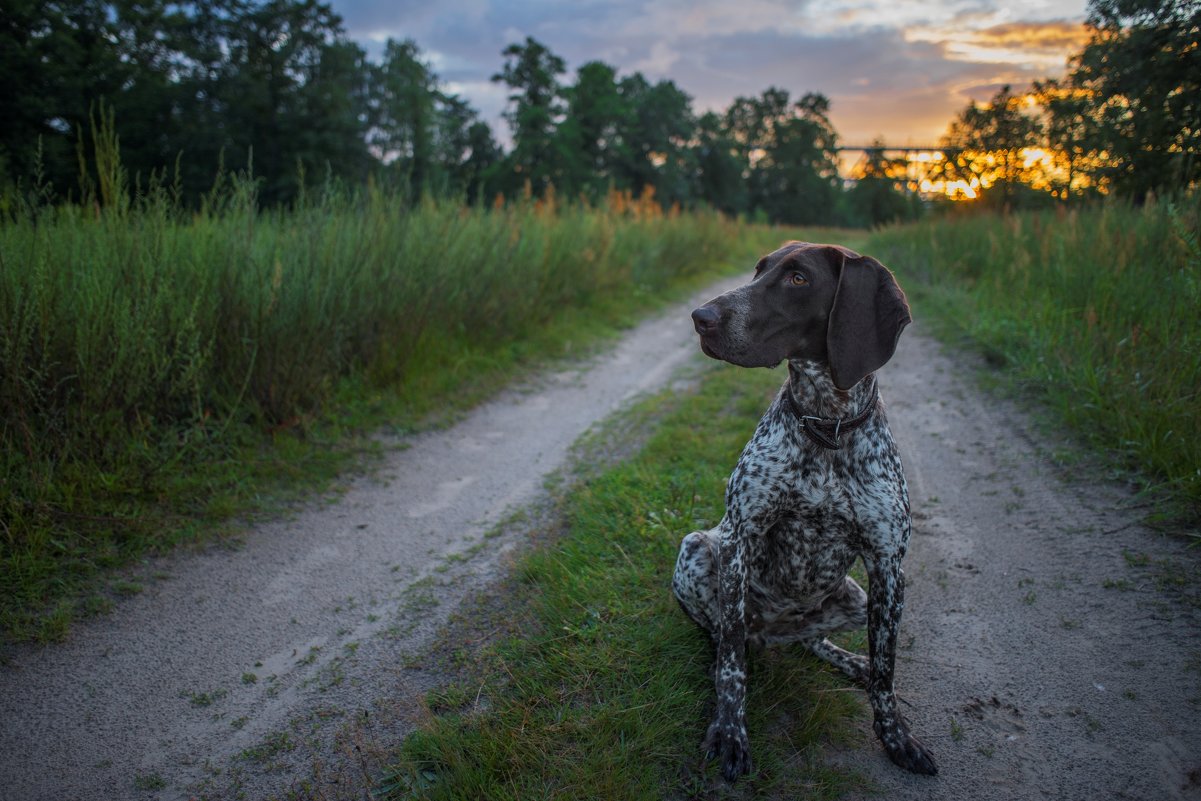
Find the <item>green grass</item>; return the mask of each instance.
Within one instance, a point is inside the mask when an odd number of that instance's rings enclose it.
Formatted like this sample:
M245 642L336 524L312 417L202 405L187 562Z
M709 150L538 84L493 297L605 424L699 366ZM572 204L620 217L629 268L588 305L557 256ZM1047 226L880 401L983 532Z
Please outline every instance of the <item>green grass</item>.
M843 733L848 715L866 714L860 692L798 649L776 649L753 656L748 709L755 773L731 787L718 777L716 766L704 763L699 745L712 710L711 643L681 612L670 594L670 578L680 540L690 530L714 525L722 515L725 477L785 374L720 366L709 369L698 393L664 394L634 411L635 427L654 431L635 458L592 475L568 491L559 509L562 526L518 562L500 608L488 609L489 623L473 612L471 627L499 626L505 634L480 654L460 652L465 667L459 683L430 695L431 719L410 738L378 792L384 798L476 799L636 799L776 797L834 798L855 779L821 764L820 744ZM452 635L456 643L473 637Z
M1122 471L1135 470L1156 501L1158 515L1194 523L1201 518L1201 295L1201 205L1196 199L1174 206L1163 204L1133 208L1116 201L1095 209L937 220L882 231L872 236L866 248L896 271L919 309L940 321L940 329L954 341L968 340L1017 390L1042 402L1060 424L1105 455Z

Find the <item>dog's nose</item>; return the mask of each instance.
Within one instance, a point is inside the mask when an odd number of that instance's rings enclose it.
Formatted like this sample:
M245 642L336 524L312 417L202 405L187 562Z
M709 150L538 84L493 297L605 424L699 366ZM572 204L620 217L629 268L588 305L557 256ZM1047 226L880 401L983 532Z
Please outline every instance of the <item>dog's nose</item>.
M694 310L691 315L694 322L694 327L698 334L705 334L710 332L716 328L720 318L718 312L712 306L706 305Z

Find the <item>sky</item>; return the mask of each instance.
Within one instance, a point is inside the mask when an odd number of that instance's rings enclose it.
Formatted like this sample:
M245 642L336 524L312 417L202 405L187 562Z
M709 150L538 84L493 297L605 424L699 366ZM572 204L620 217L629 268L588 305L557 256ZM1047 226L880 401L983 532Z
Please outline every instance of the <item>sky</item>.
M1086 0L950 0L941 3L912 0L801 0L529 0L332 0L331 5L343 17L348 34L378 60L387 38L414 39L443 82L443 88L466 99L507 143L509 129L502 119L508 88L489 79L503 66L502 49L531 35L565 60L568 71L559 81L573 83L576 68L591 60L602 60L624 75L639 71L652 81L669 79L693 98L693 111L724 110L735 97L758 95L771 85L787 89L795 99L813 90L831 99L831 119L843 145L864 145L879 137L892 146L936 145L952 119L972 100L985 100L1006 83L1023 88L1033 79L1063 74L1067 56L1085 44Z

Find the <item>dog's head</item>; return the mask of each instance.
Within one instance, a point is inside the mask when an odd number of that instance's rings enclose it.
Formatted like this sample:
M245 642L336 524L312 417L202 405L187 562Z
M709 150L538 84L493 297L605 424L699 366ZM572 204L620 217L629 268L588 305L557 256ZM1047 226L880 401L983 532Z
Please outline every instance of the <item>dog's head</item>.
M746 367L772 367L789 358L828 363L836 388L848 389L892 358L901 330L912 320L906 298L890 272L880 262L840 246L791 242L758 261L752 281L711 300L691 313L704 352L711 357Z

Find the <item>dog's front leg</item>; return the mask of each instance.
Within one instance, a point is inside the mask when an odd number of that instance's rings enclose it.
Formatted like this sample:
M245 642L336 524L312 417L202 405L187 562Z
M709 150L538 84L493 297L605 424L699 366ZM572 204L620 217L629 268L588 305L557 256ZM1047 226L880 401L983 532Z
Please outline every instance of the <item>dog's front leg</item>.
M899 766L914 773L933 775L937 773L937 768L931 755L924 745L908 731L908 727L899 713L893 684L897 638L903 605L904 586L900 567L901 555L895 551L865 555L864 559L869 579L868 602L869 681L868 693L874 716L874 729L892 761Z
M706 736L704 746L710 759L719 757L722 775L730 782L752 770L746 724L746 617L747 553L745 532L728 521L723 521L719 546L717 646L715 677L717 696L716 714Z

